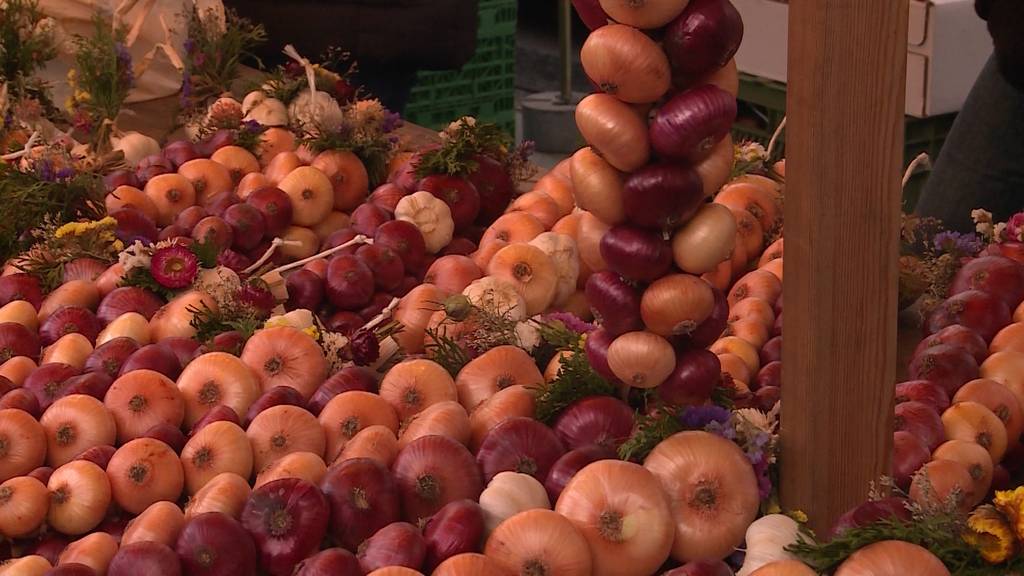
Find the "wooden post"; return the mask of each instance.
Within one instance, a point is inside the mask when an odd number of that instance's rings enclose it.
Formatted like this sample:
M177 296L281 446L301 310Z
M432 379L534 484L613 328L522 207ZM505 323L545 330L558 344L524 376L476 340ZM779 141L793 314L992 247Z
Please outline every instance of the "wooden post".
M788 58L785 227L784 346L781 495L784 508L806 511L815 530L822 534L840 514L866 497L870 482L889 470L892 430L897 324L897 285L908 7L906 0L790 0Z

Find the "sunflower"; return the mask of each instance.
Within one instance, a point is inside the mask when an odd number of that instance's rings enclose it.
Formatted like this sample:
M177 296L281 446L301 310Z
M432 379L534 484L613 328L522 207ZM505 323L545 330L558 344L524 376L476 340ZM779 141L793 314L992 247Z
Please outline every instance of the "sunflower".
M1024 543L1024 485L1011 491L997 491L993 501L997 509L1008 519L1017 539Z
M983 506L976 509L968 519L968 530L963 537L966 542L978 551L984 560L992 564L998 564L1006 561L1015 555L1018 546L1013 530L1008 519L993 506Z

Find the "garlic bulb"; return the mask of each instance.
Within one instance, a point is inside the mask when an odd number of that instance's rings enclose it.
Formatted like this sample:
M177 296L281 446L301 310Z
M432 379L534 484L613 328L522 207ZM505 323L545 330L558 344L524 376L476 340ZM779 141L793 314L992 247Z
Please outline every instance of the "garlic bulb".
M795 556L784 550L786 547L796 542L799 532L799 526L796 521L788 516L780 514L765 515L751 524L746 531L746 545L747 549L744 563L736 576L748 576L761 567L775 561L788 560L798 560Z
M448 245L453 236L454 224L451 214L451 210L445 202L426 191L419 191L401 199L396 206L394 214L396 219L410 222L417 226L424 238L426 249L431 253L436 253Z
M307 89L302 91L293 99L288 108L289 115L293 123L302 131L314 132L333 131L337 129L343 121L343 113L337 101L327 93L318 91L315 95Z
M526 320L526 304L522 296L510 282L496 277L487 276L474 281L463 291L463 295L467 297L472 304L481 308L496 310L508 311L509 318L518 321Z
M144 158L151 155L159 154L161 150L159 143L155 139L135 131L125 133L119 137L111 137L113 149L122 151L126 161L129 165L134 167Z
M241 122L244 116L242 104L232 97L226 96L219 98L208 107L206 117L208 122L218 126L227 125L234 125Z
M528 243L538 248L550 257L555 266L557 277L557 283L555 297L552 304L557 306L562 304L575 292L579 273L579 257L578 250L575 240L570 236L553 232L543 232Z
M532 509L551 509L551 504L544 486L531 475L508 471L499 473L495 476L479 496L479 504L483 508L485 523L485 533L489 534L504 520L521 512Z
M246 95L242 103L242 108L245 120L253 120L264 126L286 126L289 122L289 114L284 104L279 100L267 97L262 91L253 91Z

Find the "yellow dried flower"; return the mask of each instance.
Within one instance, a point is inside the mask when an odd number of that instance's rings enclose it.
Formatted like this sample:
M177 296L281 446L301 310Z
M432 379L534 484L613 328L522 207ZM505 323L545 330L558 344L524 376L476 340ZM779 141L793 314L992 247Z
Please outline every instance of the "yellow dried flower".
M1011 491L997 491L993 501L996 507L1009 521L1017 539L1024 542L1024 485Z
M799 510L794 510L787 513L792 519L801 524L806 524L808 521L808 516L803 511Z
M315 326L310 326L303 329L302 332L308 335L315 340L319 338L319 329Z
M998 564L1006 561L1016 553L1017 543L1011 526L1006 517L993 506L983 506L976 509L968 519L968 530L963 537L967 543L978 551L984 560L992 564Z

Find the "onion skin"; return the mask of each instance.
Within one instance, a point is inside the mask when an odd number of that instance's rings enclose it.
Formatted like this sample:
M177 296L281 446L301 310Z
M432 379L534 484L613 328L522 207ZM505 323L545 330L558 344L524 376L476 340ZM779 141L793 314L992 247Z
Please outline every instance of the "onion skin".
M961 386L970 381L979 377L979 371L977 363L972 355L965 349L948 345L943 344L928 348L912 359L908 371L909 376L914 379L928 380L943 388L950 396L954 395Z
M463 553L477 552L484 535L484 514L480 505L472 500L462 500L449 503L428 520L423 529L423 535L426 545L425 567L431 571L448 558Z
M869 525L883 519L894 519L911 522L912 517L907 507L908 501L902 498L890 497L879 500L862 503L845 513L837 519L831 530L830 538L835 538L850 529Z
M997 332L1012 321L1011 311L1005 302L987 293L976 290L967 290L950 297L931 313L924 324L925 335L931 335L952 324L960 324L974 331L987 342L990 342Z
M463 499L477 499L483 489L483 483L472 454L461 444L446 436L430 435L415 439L400 451L391 468L399 491L405 519L417 522L430 517L450 502Z
M945 439L945 434L939 414L926 404L914 401L899 403L895 408L895 420L894 424L895 430L905 430L921 440L929 451L935 450Z
M368 458L353 458L331 467L321 481L320 486L331 508L330 521L331 534L342 546L355 551L368 538L382 528L400 520L400 504L398 492L393 477L382 464Z
M592 367L596 372L607 380L612 381L617 381L616 377L612 371L608 363L608 349L617 335L613 335L602 326L600 326L589 334L585 344L585 351L588 360Z
M257 549L249 535L238 521L220 512L210 512L196 516L187 522L176 542L176 550L182 562L183 573L193 576L256 576Z
M628 226L620 225L611 228L600 240L600 252L609 269L631 280L643 282L650 282L662 277L668 272L672 262L672 254L669 244L658 233Z
M363 572L355 555L342 548L329 548L309 557L296 566L295 576L363 576Z
M154 542L147 542L143 541L122 546L114 556L107 570L107 576L135 576L139 574L150 574L162 576L181 576L181 566L177 554L165 544Z
M711 314L690 333L689 340L694 347L705 348L709 346L719 339L728 325L729 305L725 292L713 287L714 302Z
M417 528L411 524L403 522L396 522L381 529L365 542L358 552L359 563L364 572L369 573L381 568L399 566L416 569L422 565L426 554L426 543Z
M727 135L735 119L737 111L735 97L714 85L703 85L677 94L656 111L649 127L651 145L660 157L671 159L696 161L709 154L715 144Z
M743 21L738 11L729 0L690 0L685 10L666 27L663 44L672 68L674 79L677 83L687 84L727 65L739 48L744 32Z
M670 84L670 73L669 62L664 51L647 35L632 27L620 24L610 24L594 31L588 36L581 49L580 56L582 67L591 80L605 93L610 94L627 103L643 104L657 101L668 91Z
M565 445L571 450L593 444L618 448L629 436L633 429L634 421L633 410L621 400L607 396L592 396L576 401L565 409L553 423L552 428Z
M629 222L635 225L659 230L674 227L690 219L702 205L704 199L703 184L698 173L692 168L686 165L667 163L658 163L646 166L628 176L624 182L623 197L624 215Z
M555 502L568 483L579 471L592 462L608 459L617 459L617 454L614 449L604 445L590 444L569 451L559 458L551 468L543 484L551 502Z
M643 119L626 104L608 94L593 94L583 99L577 106L575 116L578 128L585 140L613 166L621 171L628 172L638 169L647 163L650 157L650 145L645 134L647 127Z
M715 387L721 380L721 363L717 355L707 350L700 348L693 348L677 353L675 368L669 376L658 388L660 398L671 405L679 406L688 405L700 405L710 397Z
M608 270L592 274L587 281L586 290L586 296L596 316L600 318L603 329L612 337L628 332L641 329L643 325L640 312L641 297L636 288L624 281L619 275L614 272Z
M241 515L242 524L252 536L261 554L261 566L274 576L288 576L293 573L295 565L316 551L327 530L329 511L326 499L317 487L307 481L295 478L286 478L270 482L253 491Z
M489 483L498 472L513 471L531 475L539 481L543 482L552 466L565 451L561 441L553 431L536 420L526 417L514 417L501 422L490 431L484 439L476 456L476 460L484 474L484 480Z
M937 557L924 548L907 542L892 540L887 540L868 545L852 554L835 572L835 576L873 576L885 574L912 574L916 576L949 576L950 572Z

